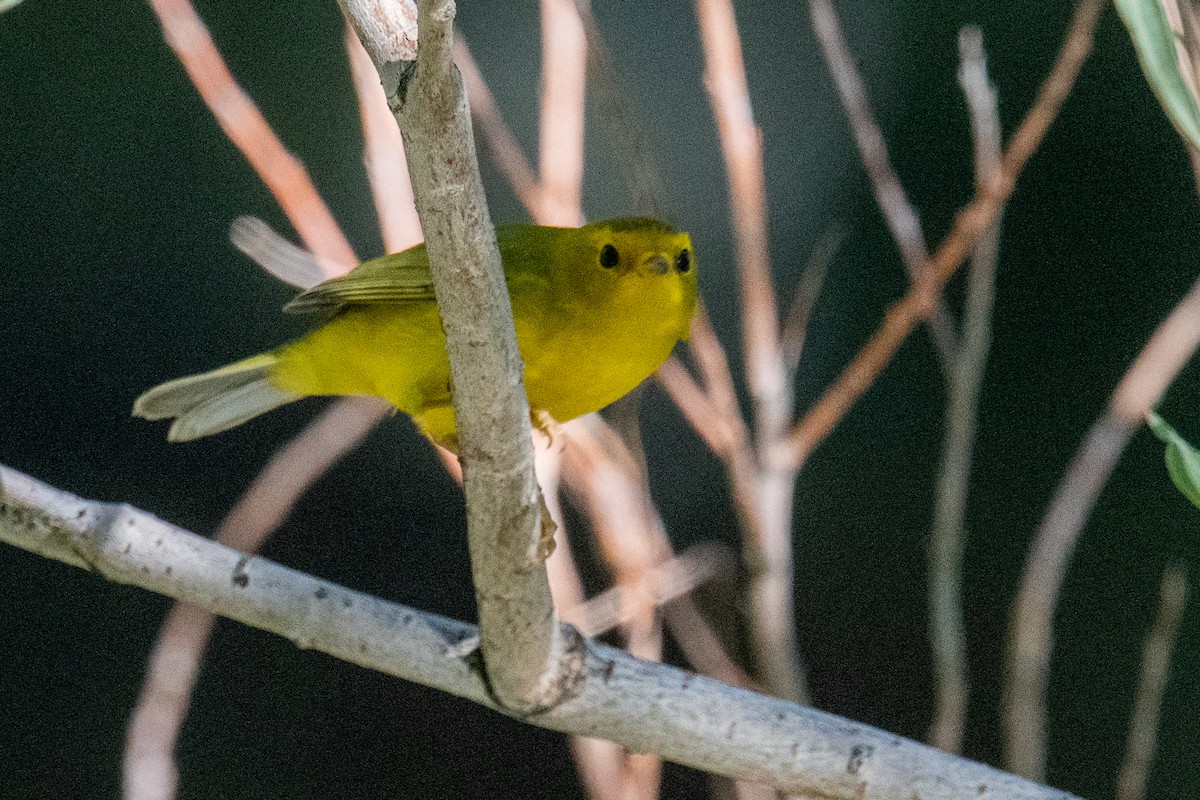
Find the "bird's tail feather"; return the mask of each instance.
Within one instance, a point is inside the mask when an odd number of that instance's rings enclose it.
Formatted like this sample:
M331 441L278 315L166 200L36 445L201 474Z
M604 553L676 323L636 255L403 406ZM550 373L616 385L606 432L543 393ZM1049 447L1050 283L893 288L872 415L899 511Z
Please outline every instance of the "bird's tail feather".
M252 418L297 399L300 395L280 390L270 383L268 373L278 360L274 353L264 353L206 373L180 378L152 388L135 401L133 415L151 420L175 418L167 436L170 441L188 441L223 431L241 424Z

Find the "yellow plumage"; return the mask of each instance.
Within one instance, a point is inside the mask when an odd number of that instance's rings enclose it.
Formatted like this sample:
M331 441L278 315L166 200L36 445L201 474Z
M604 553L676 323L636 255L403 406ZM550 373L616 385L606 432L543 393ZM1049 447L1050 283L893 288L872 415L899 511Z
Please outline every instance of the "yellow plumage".
M497 228L530 405L561 422L600 409L627 393L662 365L676 342L685 338L697 301L695 261L689 236L653 219L623 218L570 229L519 225ZM325 313L327 321L308 335L272 351L202 374L174 380L149 390L135 401L134 414L149 419L175 418L168 437L178 442L217 433L302 396L358 394L380 396L411 416L434 441L456 448L449 366L424 245L401 252L365 262L345 276L319 284L290 302L287 311Z

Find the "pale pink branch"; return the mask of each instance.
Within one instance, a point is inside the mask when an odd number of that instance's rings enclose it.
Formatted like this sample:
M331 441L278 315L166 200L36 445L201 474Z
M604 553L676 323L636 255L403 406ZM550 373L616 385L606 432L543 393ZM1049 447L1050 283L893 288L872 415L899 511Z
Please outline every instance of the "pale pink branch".
M573 625L587 637L596 637L646 616L642 611L648 608L659 609L689 594L699 586L731 568L731 553L723 546L702 543L694 546L679 555L671 557L635 576L636 582L614 587L563 612L562 620Z
M624 800L623 789L627 770L625 749L620 745L612 741L577 735L569 736L569 745L579 773L580 779L587 793L588 800Z
M695 0L705 60L705 83L716 122L730 189L730 200L742 304L742 320L748 382L752 394L760 404L774 405L783 400L786 408L769 411L769 415L790 414L788 390L781 386L778 309L769 260L766 221L766 196L762 157L761 131L754 122L734 12L731 0Z
M615 585L634 589L648 572L670 557L669 546L656 515L647 507L648 499L641 491L628 459L622 469L623 453L611 451L618 437L597 416L566 425L565 476L568 485L583 501L604 560L613 571ZM637 599L644 608L654 608L634 590L628 593L628 599Z
M642 580L642 576L672 557L670 545L644 483L637 475L636 460L626 451L619 437L598 416L568 423L565 427L567 443L565 454L567 468L564 473L569 490L578 494L594 525L610 527L601 537L602 551L616 551L605 559L617 574L616 586L623 589ZM695 614L688 619L697 637L690 642L696 665L717 665L720 674L732 674L740 672L732 663L715 634L701 616ZM628 522L640 536L641 542L611 527ZM690 603L686 595L679 595L665 608L674 609ZM636 605L653 611L657 603L652 597Z
M655 377L696 433L714 454L721 458L725 458L734 445L734 435L730 430L724 416L679 360L672 356L658 370Z
M309 250L317 256L330 277L346 271L358 263L358 259L325 204L316 191L305 168L282 144L253 102L237 84L216 47L206 27L188 0L149 0L161 23L165 40L173 50L224 132L243 154L269 189Z
M505 122L498 106L463 37L456 36L453 46L454 60L460 71L465 89L470 101L470 109L474 123L479 130L494 163L508 181L520 202L536 219L546 205L541 186L520 145Z
M687 660L699 673L707 675L728 684L758 690L757 686L751 677L730 658L724 646L710 624L704 618L693 599L685 595L663 607L664 619L672 636Z
M542 440L535 451L535 470L550 514L556 526L554 551L546 561L547 572L553 598L560 618L575 625L574 613L584 604L584 588L571 551L570 537L564 525L561 502L562 443ZM590 800L622 800L619 789L623 784L626 767L626 755L624 749L610 741L580 736L570 736L570 747L581 781Z
M336 463L352 450L382 421L393 413L392 407L382 399L359 396L347 396L336 400L303 431L279 451L230 511L218 529L216 536L221 543L249 552L257 550L265 539L280 525L303 494Z
M175 796L177 775L174 763L175 746L191 700L195 679L213 628L213 614L180 601L169 612L150 657L142 689L131 716L123 760L124 800L168 800ZM299 497L390 413L390 407L379 399L348 397L337 400L273 458L227 515L215 536L220 543L250 553L256 552L289 514Z
M400 131L390 110L378 75L369 56L351 27L347 24L344 38L353 82L358 100L364 140L364 162L373 197L385 249L389 253L400 252L423 241Z
M877 204L896 243L910 280L914 281L927 267L930 258L920 221L891 163L885 139L872 110L866 87L847 43L838 18L829 0L810 0L809 5L813 26L836 86L862 161L873 188ZM945 372L951 372L959 344L952 319L939 297L936 306L928 320L930 332Z
M1053 619L1068 563L1088 516L1130 438L1200 344L1200 280L1196 281L1152 336L1115 389L1105 414L1094 424L1075 455L1035 535L1023 573L1013 613L1005 703L1005 735L1008 767L1014 772L1037 780L1044 775L1046 759L1046 693L1053 646Z
M697 310L690 329L689 350L693 354L709 398L729 430L734 448L749 451L749 435L740 406L735 385L725 351L717 337L705 308L701 305Z
M553 597L561 618L568 622L572 610L584 602L584 588L571 553L570 541L565 528L561 500L562 446L556 442L540 441L535 448L535 468L539 484L542 488L547 508L556 527L555 536L555 549L546 562Z
M176 602L168 613L150 655L140 694L129 719L122 762L122 797L126 800L170 800L177 795L178 774L175 759L175 747L189 707L198 669L208 644L215 621L214 615L203 608L184 602Z
M621 449L618 436L596 415L565 425L564 477L569 488L582 499L602 556L613 573L616 592L599 601L604 606L608 599L616 599L615 615L622 623L627 650L636 656L653 661L661 660L662 633L657 610L658 600L646 586L655 570L670 558L670 548L657 513L653 509L633 456ZM661 774L661 760L655 756L632 754L620 758L617 798L647 800L657 797ZM593 747L576 749L579 756L603 756L607 751ZM589 785L589 793L595 797L606 797L609 788ZM596 607L585 605L572 610L585 616ZM596 771L596 767L580 765L583 778ZM585 626L609 621L583 619Z
M542 56L542 77L539 146L539 165L542 205L535 217L541 225L574 226L582 223L582 187L584 163L584 136L587 53L587 40L579 12L573 0L541 0Z
M744 559L750 570L748 593L750 636L757 673L769 692L804 703L808 694L796 641L791 523L795 471L764 464L757 452L772 450L786 434L792 419L792 375L784 360L775 288L772 281L767 230L767 210L761 133L754 121L732 0L695 0L705 64L705 83L716 123L728 180L739 279L743 341L747 382L753 406L754 444L731 449L725 461L744 542ZM741 419L733 393L727 388L715 353L703 356L696 350L701 367L707 376L706 360L716 369L709 392L730 417Z

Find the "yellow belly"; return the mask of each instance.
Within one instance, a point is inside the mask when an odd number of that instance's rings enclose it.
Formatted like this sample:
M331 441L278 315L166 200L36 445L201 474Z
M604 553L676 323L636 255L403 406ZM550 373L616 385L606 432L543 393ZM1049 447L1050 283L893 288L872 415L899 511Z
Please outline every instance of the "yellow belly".
M451 398L450 374L444 336L434 303L406 303L349 308L309 335L276 351L279 360L270 377L278 389L304 395L371 395L381 397L410 415L432 440L454 449L457 444ZM622 396L651 374L666 358L678 337L675 328L658 330L638 329L635 336L614 336L614 332L557 320L551 325L543 313L535 320L518 310L516 324L518 343L525 365L525 384L530 407L548 412L555 419L562 422L598 410Z

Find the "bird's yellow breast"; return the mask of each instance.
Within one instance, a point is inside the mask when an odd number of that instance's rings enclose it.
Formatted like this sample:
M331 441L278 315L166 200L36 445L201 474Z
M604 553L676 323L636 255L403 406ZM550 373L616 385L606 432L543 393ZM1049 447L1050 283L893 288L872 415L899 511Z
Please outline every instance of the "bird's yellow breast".
M697 302L690 238L659 223L645 220L617 220L576 229L557 229L522 226L502 232L500 240L529 403L562 422L600 409L629 392L659 367L686 332ZM412 416L432 439L448 446L456 446L448 359L436 305L430 296L386 302L348 302L323 327L275 352L278 361L269 378L278 389L298 395L365 394L380 396ZM378 263L365 266L356 285L354 272L342 281L348 295L363 288L377 294L391 291ZM412 294L411 280L402 290Z

